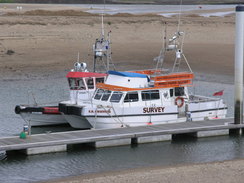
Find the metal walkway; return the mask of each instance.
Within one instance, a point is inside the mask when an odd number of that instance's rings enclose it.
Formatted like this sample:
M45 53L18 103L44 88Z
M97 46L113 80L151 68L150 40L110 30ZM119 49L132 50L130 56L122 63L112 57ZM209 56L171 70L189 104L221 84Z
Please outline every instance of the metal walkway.
M32 135L27 137L26 139L21 139L17 136L13 137L8 137L0 138L0 151L4 151L21 150L30 148L41 147L62 145L75 144L94 142L114 140L123 139L131 139L141 137L156 136L161 135L178 134L182 134L198 132L203 131L222 130L227 129L237 129L244 128L244 124L237 125L233 124L233 117L228 119L215 120L207 121L191 122L187 122L167 124L146 126L110 129L94 130L84 130L64 132L52 133Z

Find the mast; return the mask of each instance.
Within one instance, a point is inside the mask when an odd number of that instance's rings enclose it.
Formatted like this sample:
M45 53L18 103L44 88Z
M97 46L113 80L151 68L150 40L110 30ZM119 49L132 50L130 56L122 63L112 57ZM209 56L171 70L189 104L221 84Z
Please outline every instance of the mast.
M104 39L104 13L102 13L102 23L101 27L102 25L101 30L102 31L101 34L103 35L101 35Z
M166 53L169 51L174 51L175 53L175 58L172 70L171 72L178 72L180 71L180 67L182 60L185 61L186 66L187 66L189 71L192 72L192 70L183 52L183 49L185 34L183 31L180 31L181 18L182 4L182 0L180 0L180 8L179 12L178 21L177 30L171 38L167 40L166 34L167 36L166 27L165 25L165 33L163 45L164 45L162 49L158 58L157 63L156 69L158 69L159 66L161 66L161 71L163 71L163 64L165 57Z
M113 69L115 69L113 62L112 64L112 60L111 53L112 55L110 43L111 45L110 36L111 31L108 32L107 37L105 36L104 21L104 20L105 0L104 1L104 7L103 12L101 15L101 35L100 37L96 39L95 43L93 46L93 56L94 54L93 61L93 72L108 72L106 71L110 70L110 66L113 66Z

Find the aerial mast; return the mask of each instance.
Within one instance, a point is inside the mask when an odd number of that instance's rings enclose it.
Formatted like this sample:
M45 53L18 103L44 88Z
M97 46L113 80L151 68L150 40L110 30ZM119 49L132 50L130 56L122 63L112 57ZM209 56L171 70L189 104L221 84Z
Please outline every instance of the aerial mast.
M111 31L108 32L107 37L105 36L104 23L104 16L105 4L105 0L104 1L104 6L103 11L101 15L101 34L100 38L96 39L95 43L93 46L94 59L93 60L93 72L108 72L106 71L110 70L110 66L113 66L113 69L115 69L113 62L112 64L111 52L111 48L110 43L111 45L110 39L110 35Z

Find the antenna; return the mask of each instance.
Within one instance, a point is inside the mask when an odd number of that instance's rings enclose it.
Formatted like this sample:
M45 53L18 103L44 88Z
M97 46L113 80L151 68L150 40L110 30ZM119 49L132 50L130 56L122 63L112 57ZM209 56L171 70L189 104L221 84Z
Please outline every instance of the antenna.
M77 62L81 61L80 60L79 51L77 57Z
M104 14L102 12L102 26L101 24L102 28L101 31L103 39L104 37L104 21L103 20Z
M164 31L163 42L162 48L158 57L156 57L157 61L156 69L157 71L160 67L162 70L163 63L165 58L165 54L167 46L167 41L166 43L167 35L167 24L168 23L164 22L165 27Z
M110 35L111 31L109 31L107 35L105 35L104 24L105 7L105 3L106 1L104 0L104 6L103 11L101 15L101 34L100 38L97 38L94 45L93 46L93 55L94 53L93 62L93 72L107 72L110 68L110 66L113 66L114 70L116 68L112 62L111 54L112 54L111 50L111 46Z
M178 26L177 30L179 33L180 24L181 20L182 6L182 0L180 0L180 8L178 18Z
M102 32L102 37L104 38L105 33L104 32L104 18L105 4L105 0L104 1L104 6L102 14L102 26L101 24L102 28L101 30Z
M173 67L171 72L178 72L180 71L180 67L182 60L186 62L185 63L190 72L192 72L192 70L183 52L183 49L185 34L184 32L180 31L181 16L182 8L182 0L180 0L180 7L178 19L177 31L174 34L169 40L167 37L167 25L165 22L165 29L163 41L163 47L160 52L159 56L155 59L157 61L156 70L158 70L158 68L161 68L161 71L168 71L164 69L163 68L163 64L165 60L165 56L167 52L171 51L175 52L175 57Z

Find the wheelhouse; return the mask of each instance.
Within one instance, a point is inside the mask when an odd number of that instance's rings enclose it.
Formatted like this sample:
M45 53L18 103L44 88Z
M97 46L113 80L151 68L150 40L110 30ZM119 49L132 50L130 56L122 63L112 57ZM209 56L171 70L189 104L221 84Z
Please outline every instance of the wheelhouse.
M96 88L96 84L99 83L104 83L105 79L107 75L107 74L100 73L82 72L69 72L66 77L68 78L68 81L70 90L95 90Z

